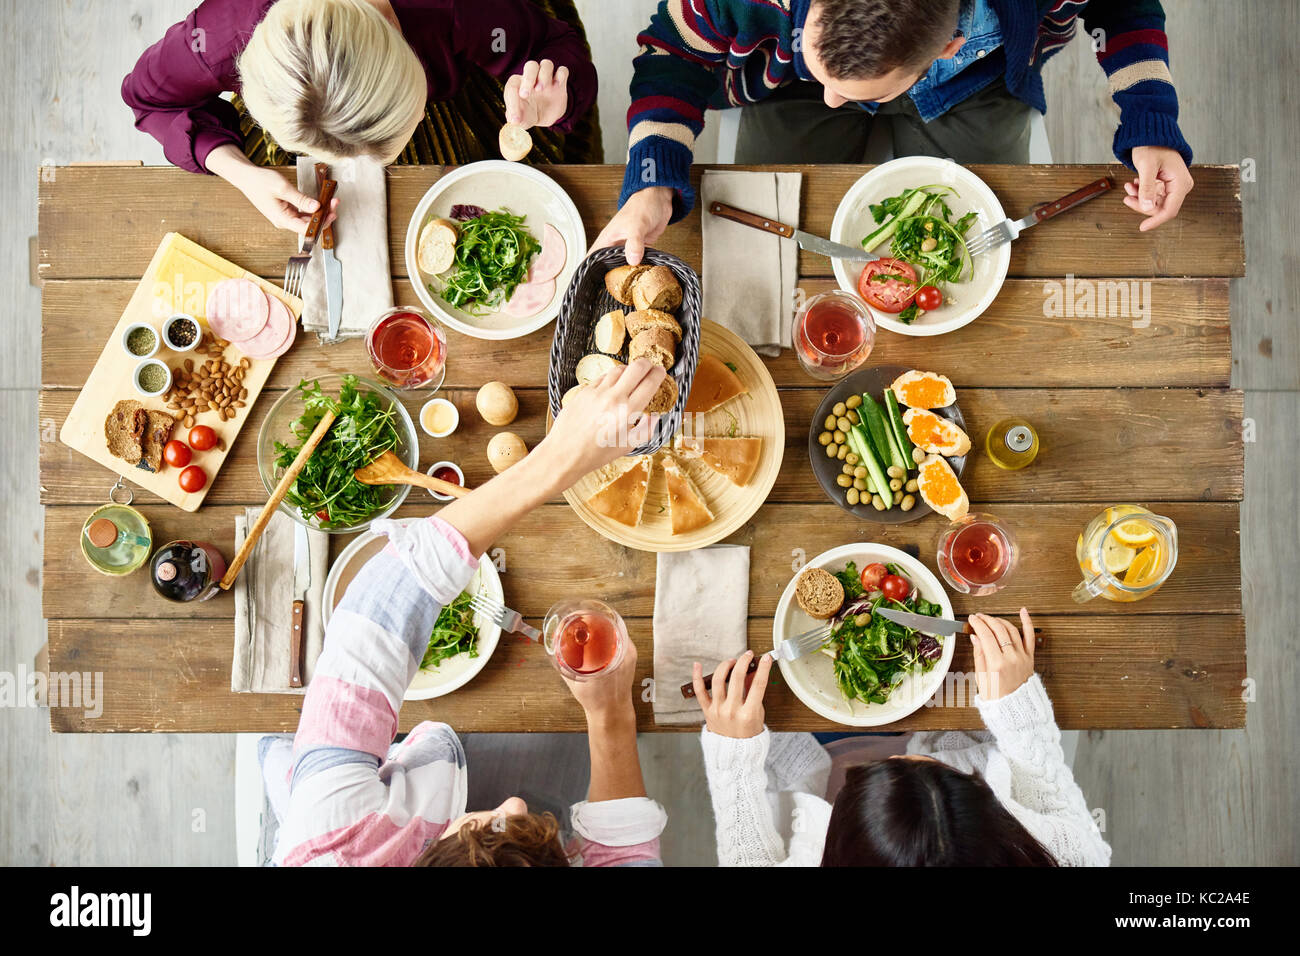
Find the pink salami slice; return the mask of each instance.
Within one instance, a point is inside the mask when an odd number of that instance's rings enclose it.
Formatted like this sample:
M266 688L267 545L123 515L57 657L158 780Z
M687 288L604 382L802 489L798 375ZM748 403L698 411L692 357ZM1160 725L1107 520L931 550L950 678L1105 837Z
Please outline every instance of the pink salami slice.
M206 303L207 321L216 335L233 343L244 341L258 334L267 325L270 309L268 297L256 283L246 279L230 279L218 283L212 290Z
M541 251L533 261L528 276L528 283L543 283L557 278L565 266L567 259L567 246L560 231L547 222L544 227Z
M532 282L519 285L502 311L515 318L525 318L535 315L548 305L555 295L556 282L552 279L544 282Z
M296 321L291 311L278 297L269 296L269 314L267 323L261 331L251 338L234 344L248 357L256 359L270 359L283 354L292 344L296 336Z

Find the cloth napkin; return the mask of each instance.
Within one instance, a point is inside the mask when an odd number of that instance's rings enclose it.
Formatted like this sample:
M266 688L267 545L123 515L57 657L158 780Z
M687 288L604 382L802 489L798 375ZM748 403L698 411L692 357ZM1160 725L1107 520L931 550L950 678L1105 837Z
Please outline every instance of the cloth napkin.
M693 662L700 661L708 674L723 660L743 654L748 644L747 629L750 552L748 546L716 545L707 548L658 555L653 625L655 694L653 704L656 723L677 725L700 724L704 720L697 700L682 697L680 687L691 680Z
M330 175L339 183L335 194L339 201L336 220L333 224L335 240L334 252L341 265L343 300L339 339L363 336L374 319L394 306L390 267L385 168L372 158L354 158L330 165ZM318 240L303 283L303 329L318 332L323 342L328 333L328 311L321 246ZM299 157L297 165L298 189L309 196L319 195L312 157Z
M703 315L733 330L761 355L774 356L790 345L798 260L798 243L708 213L710 202L717 201L794 226L799 224L801 174L707 170L702 175L701 196L703 259Z
M303 688L289 687L294 569L294 530L296 523L288 514L276 511L240 572L233 589L235 594L235 637L231 687L234 692L303 694L310 680L323 645L324 628L322 610L328 559L328 536L321 531L307 530L311 577L303 610L306 632ZM249 508L235 519L235 551L244 543L248 529L256 520L261 508Z

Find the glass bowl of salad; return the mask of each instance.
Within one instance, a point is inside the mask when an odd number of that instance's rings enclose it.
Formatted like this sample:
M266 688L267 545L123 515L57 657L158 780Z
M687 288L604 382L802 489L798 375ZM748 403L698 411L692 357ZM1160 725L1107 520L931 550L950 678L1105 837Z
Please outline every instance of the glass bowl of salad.
M307 526L329 533L350 533L365 530L374 520L391 515L407 498L411 485L369 486L357 481L353 473L389 449L408 466L418 470L419 442L413 421L397 394L377 381L362 376L330 374L304 380L281 396L270 409L259 430L257 445L258 471L269 496L327 409L335 410L336 419L287 492L279 508Z

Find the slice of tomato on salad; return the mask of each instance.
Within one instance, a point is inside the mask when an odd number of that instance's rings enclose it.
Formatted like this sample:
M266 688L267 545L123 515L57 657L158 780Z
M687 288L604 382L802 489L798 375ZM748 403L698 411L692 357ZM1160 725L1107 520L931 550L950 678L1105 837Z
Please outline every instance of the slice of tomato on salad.
M906 262L891 257L884 257L866 264L858 280L858 293L874 308L887 313L896 314L902 311L911 303L917 292L917 276L914 268Z

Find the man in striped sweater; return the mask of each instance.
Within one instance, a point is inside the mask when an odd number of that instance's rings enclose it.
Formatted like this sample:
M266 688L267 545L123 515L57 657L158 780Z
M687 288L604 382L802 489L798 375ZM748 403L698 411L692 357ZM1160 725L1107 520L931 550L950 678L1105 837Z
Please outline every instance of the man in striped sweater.
M1192 154L1177 125L1178 103L1169 71L1163 11L1158 0L664 0L639 38L628 116L629 152L619 211L596 241L598 247L625 241L629 262L639 262L645 246L689 212L695 199L689 176L694 144L703 127L705 110L744 105L736 162L862 162L872 122L888 121L896 155L933 155L965 162L1027 163L1030 109L1045 112L1042 64L1073 37L1082 19L1121 115L1112 150L1136 175L1126 186L1125 204L1146 217L1138 227L1146 231L1174 218L1193 183L1187 168Z

